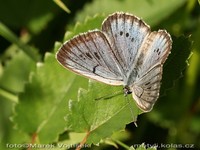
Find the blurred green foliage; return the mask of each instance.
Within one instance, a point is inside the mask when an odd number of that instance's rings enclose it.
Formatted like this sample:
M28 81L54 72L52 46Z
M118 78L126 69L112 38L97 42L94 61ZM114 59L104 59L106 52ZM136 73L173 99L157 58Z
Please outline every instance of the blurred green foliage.
M90 145L92 149L133 149L140 145L137 149L145 149L144 144L148 147L153 146L159 149L184 149L184 147L191 149L200 149L200 96L199 92L200 86L200 7L198 1L194 0L165 0L161 1L155 0L145 0L141 1L135 0L67 0L63 2L71 12L68 14L53 1L45 0L21 0L17 1L7 0L6 1L0 0L0 104L0 149L23 149L23 147L16 147L11 144L35 143L40 144L52 144L55 149L66 149L66 145L73 150L75 145L86 139L86 143L100 143L100 145ZM109 14L118 11L122 11L131 13L143 19L151 26L152 30L165 29L173 36L173 52L164 68L163 83L161 91L161 95L154 108L151 112L137 116L140 113L132 100L130 104L137 118L137 128L131 121L132 117L129 108L124 100L123 95L110 100L94 101L90 101L94 96L113 92L111 91L122 87L112 87L98 83L88 82L85 78L78 76L63 68L58 64L55 58L55 53L63 42L77 34L100 27L103 19ZM86 130L88 126L94 127L91 133ZM84 119L87 120L88 124L84 124Z

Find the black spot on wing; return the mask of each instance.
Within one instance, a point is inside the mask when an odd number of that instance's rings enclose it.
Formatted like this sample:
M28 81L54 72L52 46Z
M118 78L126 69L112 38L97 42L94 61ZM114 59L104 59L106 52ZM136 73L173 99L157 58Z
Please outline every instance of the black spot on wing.
M151 86L146 89L149 89L150 91L151 88Z
M146 86L150 84L150 82L148 82L145 84Z
M78 55L85 60L86 59L82 54Z
M89 54L91 53L86 52L85 54L91 59L94 58Z
M96 68L100 65L97 64L97 65L93 67L93 71L91 72L95 73L96 72Z
M155 49L154 48L154 52L156 52L159 56L161 52L159 48Z
M131 39L131 42L135 41L134 40L133 36Z
M100 57L97 52L94 52L95 57L100 60Z

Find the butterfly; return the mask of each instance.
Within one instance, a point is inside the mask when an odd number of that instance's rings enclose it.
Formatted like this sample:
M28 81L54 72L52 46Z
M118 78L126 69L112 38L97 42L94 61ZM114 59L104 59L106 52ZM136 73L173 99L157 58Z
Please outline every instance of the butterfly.
M131 94L137 105L142 111L147 112L151 111L159 96L163 69L163 65L171 51L172 45L171 35L165 30L151 31L150 27L141 19L129 13L117 12L110 15L103 21L101 30L96 29L80 34L65 42L59 49L56 55L56 57L59 63L66 68L78 74L107 84L116 86L123 85L125 95Z

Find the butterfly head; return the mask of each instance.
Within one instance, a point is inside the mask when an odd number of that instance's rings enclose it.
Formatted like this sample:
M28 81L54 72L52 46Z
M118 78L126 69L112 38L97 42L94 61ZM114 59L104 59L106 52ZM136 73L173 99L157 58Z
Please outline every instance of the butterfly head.
M124 95L127 96L127 95L132 93L132 92L129 87L130 86L126 86L122 89L124 90Z

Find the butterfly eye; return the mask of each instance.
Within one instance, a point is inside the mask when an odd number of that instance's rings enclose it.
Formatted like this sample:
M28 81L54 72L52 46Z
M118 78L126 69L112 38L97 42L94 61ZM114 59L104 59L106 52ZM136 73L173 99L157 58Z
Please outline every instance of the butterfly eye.
M120 33L121 37L123 34L123 32L121 30Z

